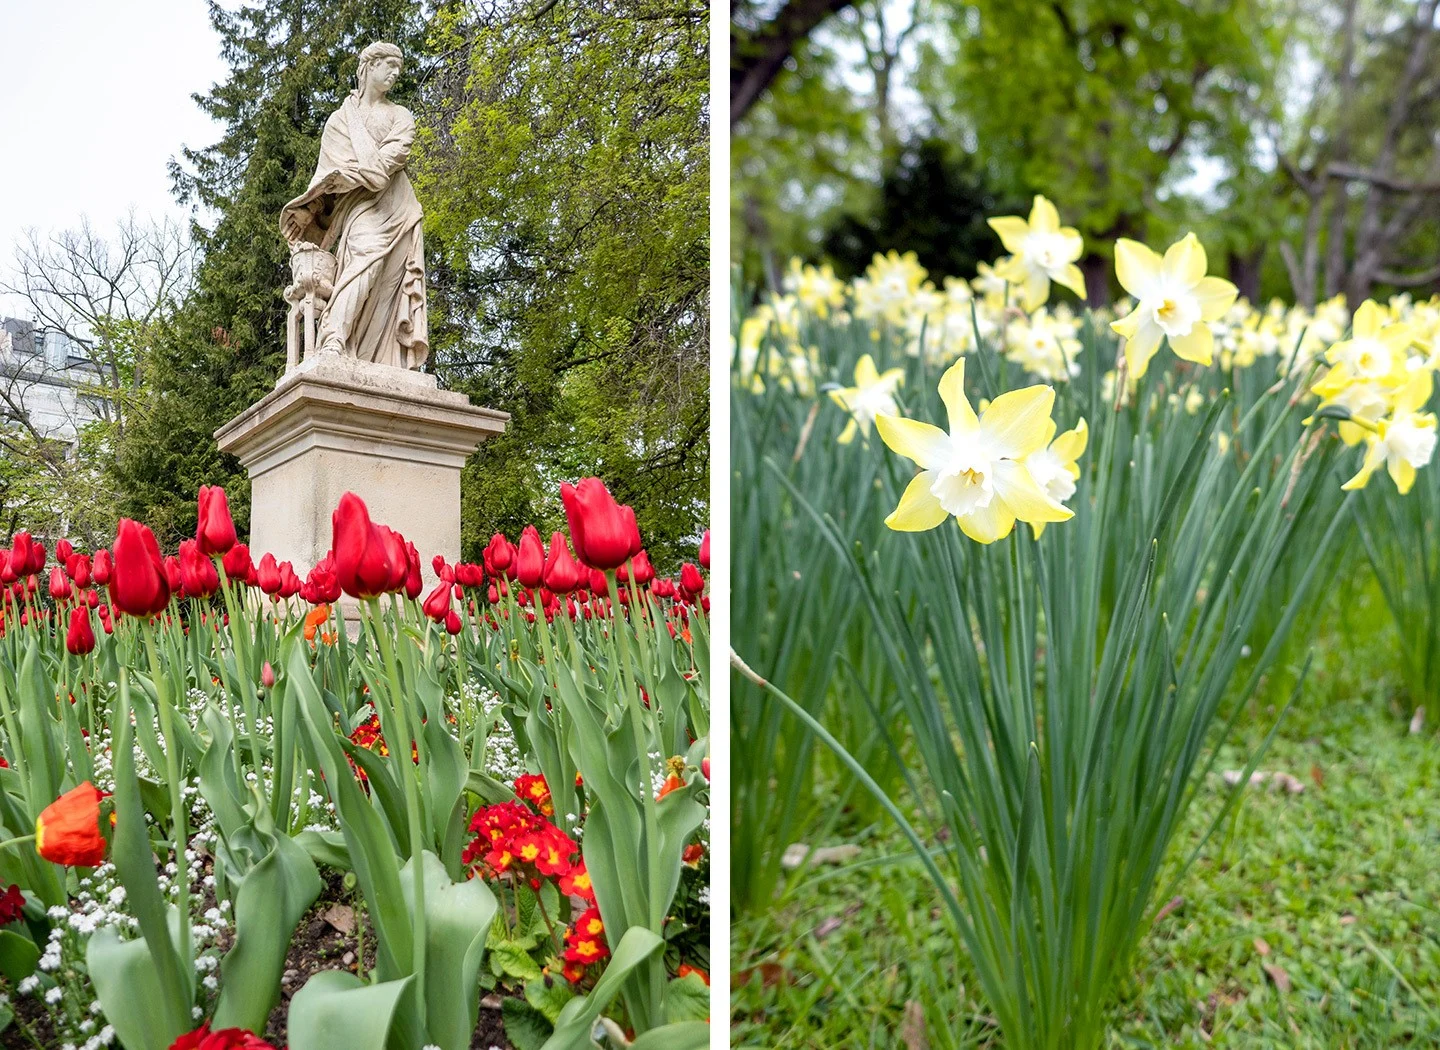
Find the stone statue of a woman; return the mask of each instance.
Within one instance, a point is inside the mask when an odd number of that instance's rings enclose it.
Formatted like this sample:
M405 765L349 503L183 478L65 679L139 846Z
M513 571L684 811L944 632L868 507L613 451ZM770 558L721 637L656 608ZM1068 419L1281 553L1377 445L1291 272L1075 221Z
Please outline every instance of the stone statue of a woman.
M364 361L410 369L418 368L429 355L421 209L405 170L416 127L411 112L386 98L401 71L402 53L394 44L378 42L367 46L359 56L357 87L325 124L317 169L306 192L285 206L279 224L294 253L319 249L335 256L333 288L319 318L315 342L318 353L338 353Z

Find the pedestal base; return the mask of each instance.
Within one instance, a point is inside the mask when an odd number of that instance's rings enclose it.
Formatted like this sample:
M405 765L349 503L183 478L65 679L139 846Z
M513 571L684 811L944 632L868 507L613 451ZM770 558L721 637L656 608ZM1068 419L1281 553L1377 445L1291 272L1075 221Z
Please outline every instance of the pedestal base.
M302 579L332 546L331 513L347 490L365 500L373 520L400 531L419 551L427 587L436 581L430 563L436 553L453 563L460 554L460 472L467 458L486 438L503 432L509 414L472 405L463 394L438 390L434 376L386 366L370 365L332 354L314 356L286 373L274 390L215 433L220 450L236 455L248 471L252 482L250 550L257 561L267 551L279 561L290 561Z

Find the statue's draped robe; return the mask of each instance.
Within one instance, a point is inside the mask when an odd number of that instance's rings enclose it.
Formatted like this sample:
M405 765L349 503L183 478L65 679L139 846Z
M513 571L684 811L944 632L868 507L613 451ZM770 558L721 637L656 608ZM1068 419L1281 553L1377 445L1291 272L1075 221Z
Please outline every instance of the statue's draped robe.
M353 93L326 121L317 170L306 192L285 206L281 220L294 213L305 228L302 238L334 253L338 264L333 293L318 323L317 346L320 351L334 351L366 361L405 368L418 368L429 354L420 205L404 170L415 133L414 117L402 106L377 107L366 120ZM359 188L345 189L344 177L359 183Z

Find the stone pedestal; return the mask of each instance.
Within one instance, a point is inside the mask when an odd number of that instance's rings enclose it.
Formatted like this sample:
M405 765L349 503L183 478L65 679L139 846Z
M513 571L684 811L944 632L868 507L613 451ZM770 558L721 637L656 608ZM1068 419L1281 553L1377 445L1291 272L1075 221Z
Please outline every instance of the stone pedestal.
M250 550L257 561L267 551L279 561L290 560L301 579L328 552L332 542L331 513L347 490L365 500L373 520L398 530L418 548L428 588L435 580L430 561L438 553L453 563L460 554L460 472L468 456L487 438L503 432L509 414L472 405L463 394L438 389L434 376L392 367L366 364L335 354L316 354L285 373L275 389L215 433L220 449L239 457L252 482Z

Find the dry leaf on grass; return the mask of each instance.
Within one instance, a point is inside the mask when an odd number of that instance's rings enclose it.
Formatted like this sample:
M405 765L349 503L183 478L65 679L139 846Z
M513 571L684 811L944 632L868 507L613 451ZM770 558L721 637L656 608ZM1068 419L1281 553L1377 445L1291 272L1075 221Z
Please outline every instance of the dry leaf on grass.
M1283 968L1276 964L1264 963L1263 968L1275 985L1278 991L1282 993L1288 993L1291 988L1291 982L1288 974Z
M901 1041L907 1050L929 1050L928 1041L922 1005L918 1001L910 1000L905 1003L904 1015L900 1032Z
M1154 919L1153 922L1157 924L1185 904L1185 897L1177 895L1173 897L1159 910Z
M807 863L811 865L842 864L854 859L861 854L861 848L853 844L814 848L802 843L795 843L788 847L782 856L782 867L788 870L794 870Z
M1267 942L1262 938L1254 938L1253 944L1257 952L1262 956L1269 956L1271 949Z

